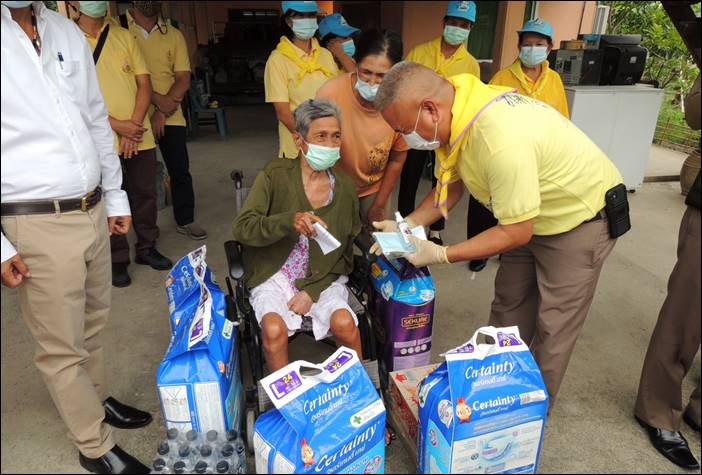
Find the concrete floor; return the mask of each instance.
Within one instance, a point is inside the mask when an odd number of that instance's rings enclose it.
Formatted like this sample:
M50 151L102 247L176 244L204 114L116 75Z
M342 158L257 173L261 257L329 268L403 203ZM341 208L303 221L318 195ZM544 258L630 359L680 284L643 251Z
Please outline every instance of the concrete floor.
M666 282L674 264L678 228L684 207L678 183L649 183L630 197L633 230L620 240L604 268L592 309L576 348L556 406L547 424L540 469L544 473L669 473L682 472L652 449L642 429L635 422L632 415L644 354L661 305L666 295ZM111 319L103 336L112 396L152 412L156 420L147 428L135 431L116 431L119 445L149 464L163 431L155 384L155 372L168 344L169 334L163 280L165 274L134 264L129 268L134 282L129 289L114 289ZM33 341L19 315L16 293L3 288L1 313L2 355L2 440L1 473L81 473L76 450L65 436L65 429L33 364ZM223 281L225 266L222 243L229 238L234 210L229 172L236 167L251 175L276 154L276 124L268 107L246 106L229 112L232 123L229 138L223 141L205 127L199 140L188 143L197 199L197 218L208 230L208 263ZM497 263L495 259L472 281L465 265L438 267L433 270L438 285L434 336L435 360L439 361L439 353L464 342L488 318ZM175 260L199 245L176 233L170 207L159 214L161 233L158 249ZM387 473L414 473L414 464L398 440L387 451ZM453 212L443 238L453 243L465 237L466 203ZM298 340L291 349L291 357L323 359L326 349ZM683 396L687 398L700 378L699 354L683 387ZM700 456L700 436L683 426L683 431L696 455ZM429 183L423 180L421 193L428 191Z

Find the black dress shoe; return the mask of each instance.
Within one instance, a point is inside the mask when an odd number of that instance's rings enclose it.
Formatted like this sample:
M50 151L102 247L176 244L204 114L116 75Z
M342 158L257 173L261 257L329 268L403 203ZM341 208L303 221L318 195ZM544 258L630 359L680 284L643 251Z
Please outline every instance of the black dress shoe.
M170 270L173 266L172 261L158 252L155 248L150 248L146 253L142 254L136 256L135 261L138 264L151 266L153 269L162 271L163 270Z
M697 470L701 467L690 450L687 442L680 432L674 432L656 428L649 425L642 420L637 416L635 416L636 420L647 432L653 446L664 456L672 462L683 468L693 470Z
M152 416L148 413L123 404L109 396L103 403L105 410L105 417L104 422L115 427L123 429L133 429L143 427L149 424L152 420Z
M700 424L696 423L692 417L686 412L684 412L683 415L683 419L686 424L696 432L700 432L701 428L700 429Z
M150 473L150 469L138 460L122 450L119 446L115 445L111 450L101 457L96 459L91 459L86 457L81 453L79 456L79 462L82 467L92 473L105 474L146 474Z
M485 268L487 263L487 259L481 259L479 260L471 260L469 263L469 269L474 272L479 272Z
M112 263L112 285L119 288L128 287L132 282L127 270L127 264L116 264Z

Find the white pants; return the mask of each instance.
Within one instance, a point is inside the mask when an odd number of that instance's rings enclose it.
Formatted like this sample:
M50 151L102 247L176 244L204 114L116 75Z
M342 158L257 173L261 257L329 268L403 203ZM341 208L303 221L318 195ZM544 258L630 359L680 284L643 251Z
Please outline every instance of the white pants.
M257 320L260 326L264 316L269 313L275 313L281 316L288 329L288 335L292 336L302 326L302 317L289 310L288 302L297 294L282 272L278 272L264 282L251 290L250 301L255 313ZM357 317L348 304L348 291L345 285L348 280L347 276L341 276L326 289L322 292L318 301L313 303L308 313L312 320L315 339L320 340L325 338L329 335L332 315L337 310L345 309L351 314L357 326L358 324Z

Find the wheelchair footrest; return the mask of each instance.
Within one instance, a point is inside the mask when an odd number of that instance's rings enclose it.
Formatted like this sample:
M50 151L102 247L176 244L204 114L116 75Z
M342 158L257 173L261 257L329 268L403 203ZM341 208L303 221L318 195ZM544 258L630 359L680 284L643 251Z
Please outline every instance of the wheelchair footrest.
M364 360L362 363L368 374L375 388L379 390L380 388L380 378L378 368L378 362L375 360ZM257 382L258 394L258 403L260 412L262 413L274 407L272 402L263 388L260 381Z

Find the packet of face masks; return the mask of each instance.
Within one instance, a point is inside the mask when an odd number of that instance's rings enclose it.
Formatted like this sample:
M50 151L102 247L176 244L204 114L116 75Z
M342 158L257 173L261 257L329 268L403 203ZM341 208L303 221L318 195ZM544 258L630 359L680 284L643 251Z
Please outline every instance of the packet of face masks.
M467 343L446 353L444 362L423 380L419 388L418 473L536 473L538 465L549 400L541 373L527 345L520 338L518 327L484 327L479 329ZM492 338L494 342L489 344L476 343L479 333Z
M257 473L343 473L384 473L385 447L385 408L369 376L353 350L341 347L321 365L300 361L292 363L261 380L261 384L275 406L259 417L255 424L254 447Z
M409 245L400 232L374 232L373 236L377 242L385 256L391 258L401 257L409 253L416 252L413 246ZM417 226L411 230L413 236L423 240L428 240L423 226Z

